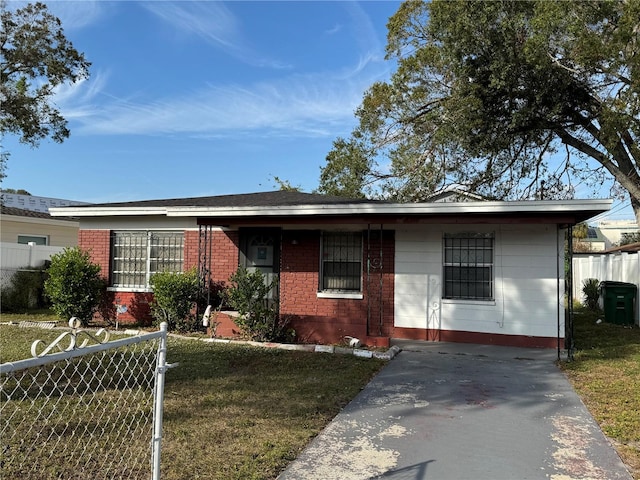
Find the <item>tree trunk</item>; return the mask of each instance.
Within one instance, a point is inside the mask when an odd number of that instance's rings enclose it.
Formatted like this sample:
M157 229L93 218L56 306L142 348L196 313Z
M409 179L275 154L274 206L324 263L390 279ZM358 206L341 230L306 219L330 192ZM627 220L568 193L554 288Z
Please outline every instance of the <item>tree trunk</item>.
M635 215L636 223L640 231L640 200L633 198L631 198L631 205Z

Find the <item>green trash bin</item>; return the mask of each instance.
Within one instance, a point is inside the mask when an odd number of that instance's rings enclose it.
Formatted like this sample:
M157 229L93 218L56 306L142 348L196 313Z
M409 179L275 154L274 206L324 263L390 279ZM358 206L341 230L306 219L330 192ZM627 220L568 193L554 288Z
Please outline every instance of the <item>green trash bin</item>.
M637 294L637 285L623 282L609 281L604 281L600 283L601 294L603 302L605 322L622 325L633 325Z

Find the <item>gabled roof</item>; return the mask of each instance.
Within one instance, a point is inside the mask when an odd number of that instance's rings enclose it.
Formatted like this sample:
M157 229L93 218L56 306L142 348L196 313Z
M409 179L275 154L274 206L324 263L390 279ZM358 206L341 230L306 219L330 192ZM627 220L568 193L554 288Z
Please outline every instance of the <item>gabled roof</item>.
M483 201L488 199L469 191L464 188L455 185L451 185L431 195L427 199L428 202L455 202L478 201Z

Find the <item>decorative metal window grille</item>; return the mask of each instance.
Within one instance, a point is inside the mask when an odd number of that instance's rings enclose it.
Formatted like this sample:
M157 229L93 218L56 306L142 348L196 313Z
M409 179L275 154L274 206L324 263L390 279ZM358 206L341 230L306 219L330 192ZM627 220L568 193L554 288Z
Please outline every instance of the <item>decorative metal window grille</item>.
M339 233L323 232L322 239L321 264L321 290L346 291L361 291L362 277L362 233Z
M111 285L115 287L140 288L148 289L151 275L158 272L179 272L183 271L184 245L184 236L182 232L128 231L130 232L111 232Z
M444 298L458 299L493 300L493 267L494 237L493 233L462 233L458 234L444 234Z

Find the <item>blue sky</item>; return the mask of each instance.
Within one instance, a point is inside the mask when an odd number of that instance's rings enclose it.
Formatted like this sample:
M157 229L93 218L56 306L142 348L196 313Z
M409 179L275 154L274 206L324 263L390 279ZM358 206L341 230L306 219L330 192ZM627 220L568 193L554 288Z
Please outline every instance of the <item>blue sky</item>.
M92 202L100 202L242 193L277 189L274 175L308 192L317 187L321 168L336 136L348 136L355 123L354 111L366 90L374 81L387 79L394 65L384 61L387 21L401 3L393 1L342 2L156 1L48 1L49 10L61 19L67 37L92 64L90 80L59 89L55 101L68 122L72 135L61 145L47 139L35 150L8 136L3 143L11 155L3 188L25 189L34 195ZM13 9L22 3L10 2Z
M3 188L25 189L34 195L90 202L104 202L214 195L274 190L276 176L308 192L317 187L321 168L336 136L348 137L355 123L354 112L368 87L376 81L388 79L395 65L384 59L387 21L400 5L400 1L372 0L358 2L340 1L119 1L47 1L50 11L61 19L67 37L92 64L90 80L58 89L55 102L69 123L72 136L61 145L46 139L35 150L8 136L2 143L11 152ZM615 203L607 218L634 218L628 201ZM582 197L611 195L607 188L601 192L577 192ZM26 2L9 1L10 9L22 6Z

